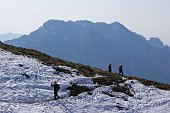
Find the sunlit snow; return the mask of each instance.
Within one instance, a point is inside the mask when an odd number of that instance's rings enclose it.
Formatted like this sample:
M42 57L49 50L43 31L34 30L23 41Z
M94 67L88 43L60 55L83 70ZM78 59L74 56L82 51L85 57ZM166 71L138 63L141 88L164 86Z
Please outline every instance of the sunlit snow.
M42 63L35 59L24 56L15 55L9 52L0 49L0 112L17 113L40 113L45 112L54 113L97 113L101 112L108 113L142 113L140 112L168 113L170 110L170 92L162 90L152 87L147 87L143 85L136 80L128 80L124 83L131 85L134 93L133 98L123 93L117 92L111 92L114 85L106 86L94 87L98 85L97 84L93 84L92 79L81 75L77 76L77 70L64 66L59 67L72 71L72 74L66 74L62 72L57 73L52 67L44 65ZM92 93L92 96L87 93L82 93L75 97L69 97L69 90L65 89L72 85L69 83L75 83L89 87L93 87L95 88ZM53 88L49 85L56 80L60 84L60 88L59 92L60 100L53 100ZM102 92L108 92L112 94L112 97ZM29 75L30 77L28 80L24 75Z

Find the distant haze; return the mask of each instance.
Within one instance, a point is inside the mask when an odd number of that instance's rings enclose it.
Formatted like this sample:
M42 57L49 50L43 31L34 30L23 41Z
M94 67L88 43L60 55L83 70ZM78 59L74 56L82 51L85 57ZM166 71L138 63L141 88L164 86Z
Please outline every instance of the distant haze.
M0 22L0 34L10 32L14 32L24 34L28 34L36 29L40 26L46 21L50 19L71 20L75 21L76 20L89 20L95 22L101 22L112 23L116 21L120 22L131 30L143 35L148 38L151 37L158 37L166 44L170 45L170 24L169 20L170 16L170 0L112 0L0 0L0 13L1 17Z
M2 41L2 42L14 39L18 38L22 36L21 34L11 33L7 33L3 34L0 34L0 41Z

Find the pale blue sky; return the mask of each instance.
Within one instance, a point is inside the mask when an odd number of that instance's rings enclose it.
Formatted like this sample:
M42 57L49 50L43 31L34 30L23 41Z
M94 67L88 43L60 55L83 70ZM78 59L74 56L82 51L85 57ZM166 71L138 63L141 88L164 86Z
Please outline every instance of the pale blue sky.
M0 0L0 33L13 32L17 33L28 34L33 31L40 27L46 21L50 19L71 20L75 21L76 20L89 20L95 22L102 22L111 23L117 21L125 25L129 29L138 33L146 37L158 37L164 42L170 46L170 0Z

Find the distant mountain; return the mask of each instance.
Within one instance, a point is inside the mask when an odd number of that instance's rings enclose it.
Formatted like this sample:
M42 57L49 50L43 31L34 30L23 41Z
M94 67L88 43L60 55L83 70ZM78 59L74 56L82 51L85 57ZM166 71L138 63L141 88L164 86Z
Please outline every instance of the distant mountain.
M12 40L18 38L22 36L21 34L11 33L7 33L3 34L0 34L0 41L4 42L5 41Z
M117 72L119 64L123 64L124 68L124 73L130 75L137 75L144 78L161 82L170 83L170 72L169 68L170 66L170 50L168 46L161 45L161 43L158 44L151 40L146 40L146 38L136 33L129 30L123 25L118 22L115 22L111 24L101 23L95 23L88 21L75 21L77 22L69 21L68 22L57 20L50 20L45 22L42 27L28 35L25 35L17 39L10 41L6 41L5 43L21 47L30 48L35 49L53 56L72 61L93 66L107 70L108 64L112 63L113 72ZM154 47L157 46L162 46L160 47Z

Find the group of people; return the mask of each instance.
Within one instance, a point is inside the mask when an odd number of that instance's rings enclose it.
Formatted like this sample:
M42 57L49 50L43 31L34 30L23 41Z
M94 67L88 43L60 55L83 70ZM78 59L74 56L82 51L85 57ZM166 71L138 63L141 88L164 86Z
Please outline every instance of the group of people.
M60 87L58 83L55 81L54 83L50 83L52 84L50 85L54 87L54 98L55 100L59 99L58 92ZM119 67L119 74L122 75L123 75L123 66L121 64ZM112 70L112 66L113 65L109 64L108 69L108 70L111 74Z
M120 63L119 69L119 73L120 75L124 75L123 72L123 67ZM112 73L110 72L112 72L112 67L110 63L108 67L108 72Z

